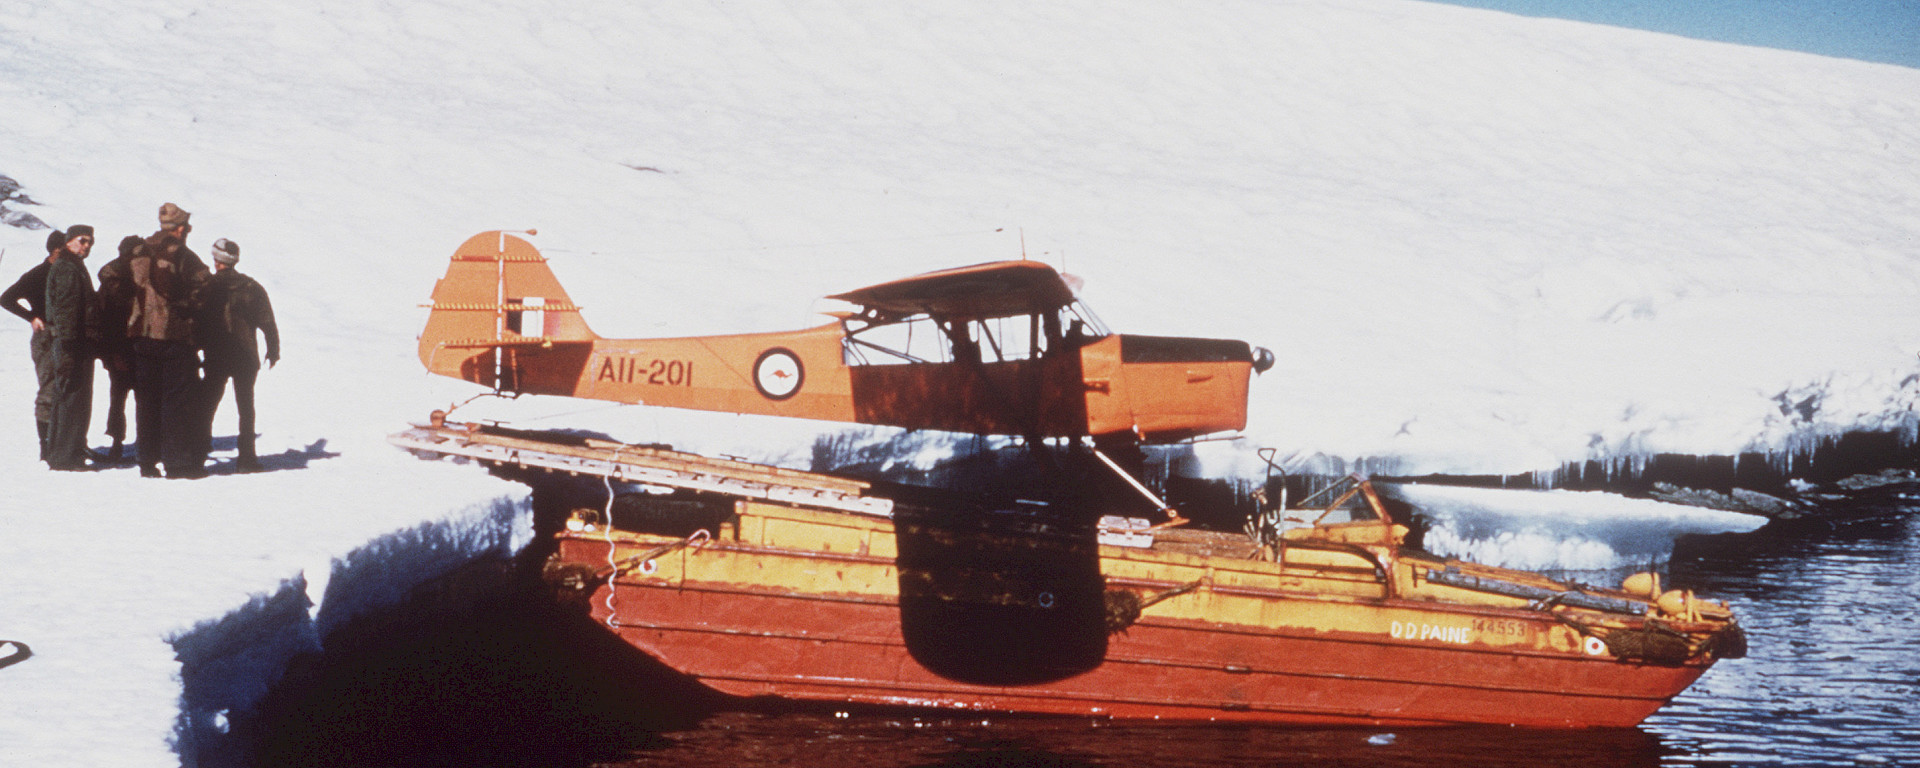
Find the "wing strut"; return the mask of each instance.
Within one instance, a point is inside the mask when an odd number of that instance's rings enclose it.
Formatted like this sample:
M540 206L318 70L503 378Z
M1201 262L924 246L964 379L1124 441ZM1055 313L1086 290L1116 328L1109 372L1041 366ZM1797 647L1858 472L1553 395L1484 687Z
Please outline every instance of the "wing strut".
M1123 469L1112 459L1097 447L1091 451L1108 467L1148 500L1159 510L1168 516L1167 521L1152 527L1155 529L1180 526L1190 521L1178 514L1177 510L1169 506L1144 485Z

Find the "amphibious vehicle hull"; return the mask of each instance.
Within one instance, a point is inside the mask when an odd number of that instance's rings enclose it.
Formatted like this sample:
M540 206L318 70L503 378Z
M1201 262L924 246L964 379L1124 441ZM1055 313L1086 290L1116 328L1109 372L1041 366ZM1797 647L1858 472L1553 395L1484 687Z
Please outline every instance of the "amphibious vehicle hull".
M894 520L742 502L733 517L702 542L600 529L563 535L554 566L599 572L586 595L594 617L635 647L722 693L813 701L1130 718L1408 726L1480 723L1552 728L1634 726L1679 693L1736 644L1738 628L1725 619L1648 619L1652 606L1622 594L1603 596L1643 615L1568 607L1491 591L1566 593L1565 587L1531 575L1326 540L1287 541L1282 562L1253 559L1245 536L1161 530L1150 548L1098 545L1091 590L1070 562L1077 553L1070 536L1026 547L1046 568L1005 562L986 569L956 566L960 558L901 551L915 547L971 551L980 531L898 530ZM1431 574L1483 581L1469 588L1435 582ZM988 532L989 545L1005 546L1005 537Z
M1697 679L1715 660L1745 655L1745 635L1725 606L1660 588L1652 574L1637 574L1617 590L1564 584L1539 575L1435 557L1403 546L1405 534L1363 479L1326 510L1268 510L1240 533L1149 526L1146 520L1089 516L1071 507L945 494L632 445L435 421L392 436L393 442L420 455L475 460L497 467L593 476L646 489L613 497L604 509L577 509L557 533L543 576L563 602L574 603L630 645L723 694L820 702L1103 717L1399 726L1493 724L1548 728L1628 727L1637 724ZM1351 522L1319 522L1349 500Z

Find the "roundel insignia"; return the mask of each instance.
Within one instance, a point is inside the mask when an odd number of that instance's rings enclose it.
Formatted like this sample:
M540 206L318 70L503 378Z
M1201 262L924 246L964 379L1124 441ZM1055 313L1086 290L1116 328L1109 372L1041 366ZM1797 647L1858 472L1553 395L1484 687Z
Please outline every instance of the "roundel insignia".
M762 353L756 361L753 370L754 385L762 395L773 400L785 400L796 394L804 382L804 369L800 361L794 353L784 348L772 348Z

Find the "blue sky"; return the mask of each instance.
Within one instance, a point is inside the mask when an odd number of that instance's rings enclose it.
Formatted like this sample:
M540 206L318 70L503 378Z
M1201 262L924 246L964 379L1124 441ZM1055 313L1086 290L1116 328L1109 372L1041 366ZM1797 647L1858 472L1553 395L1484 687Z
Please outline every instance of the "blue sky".
M1490 9L1531 16L1561 18L1669 33L1696 38L1791 50L1920 68L1920 0L1435 0L1444 3Z

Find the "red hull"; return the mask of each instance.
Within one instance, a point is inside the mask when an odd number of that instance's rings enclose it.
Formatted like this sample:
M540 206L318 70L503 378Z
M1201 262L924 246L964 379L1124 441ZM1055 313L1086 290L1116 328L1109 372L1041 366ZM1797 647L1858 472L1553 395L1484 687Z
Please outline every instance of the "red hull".
M1541 575L1441 558L1402 547L1406 533L1362 478L1323 510L1272 509L1250 522L1248 534L1160 527L1115 516L1087 521L1088 508L992 501L956 493L896 486L883 498L858 481L639 446L541 441L497 430L435 425L394 436L410 450L650 484L646 493L615 495L605 510L575 509L543 576L565 599L580 598L624 641L721 693L817 701L1128 718L1368 725L1505 724L1549 728L1634 726L1683 690L1718 659L1745 655L1745 636L1729 609L1682 590L1660 591L1656 574L1635 574L1615 590L1558 582ZM1348 522L1319 522L1339 510ZM1282 517L1311 525L1283 529Z
M663 586L620 580L611 623L604 585L593 594L594 615L629 643L716 690L733 695L996 711L1191 720L1234 720L1285 723L1415 726L1477 723L1545 727L1630 727L1641 721L1704 673L1704 665L1661 666L1574 655L1497 651L1321 632L1292 632L1149 618L1110 638L1104 662L1082 674L1047 683L1010 686L971 685L941 677L917 663L902 637L898 605L888 600L760 594L737 590Z

